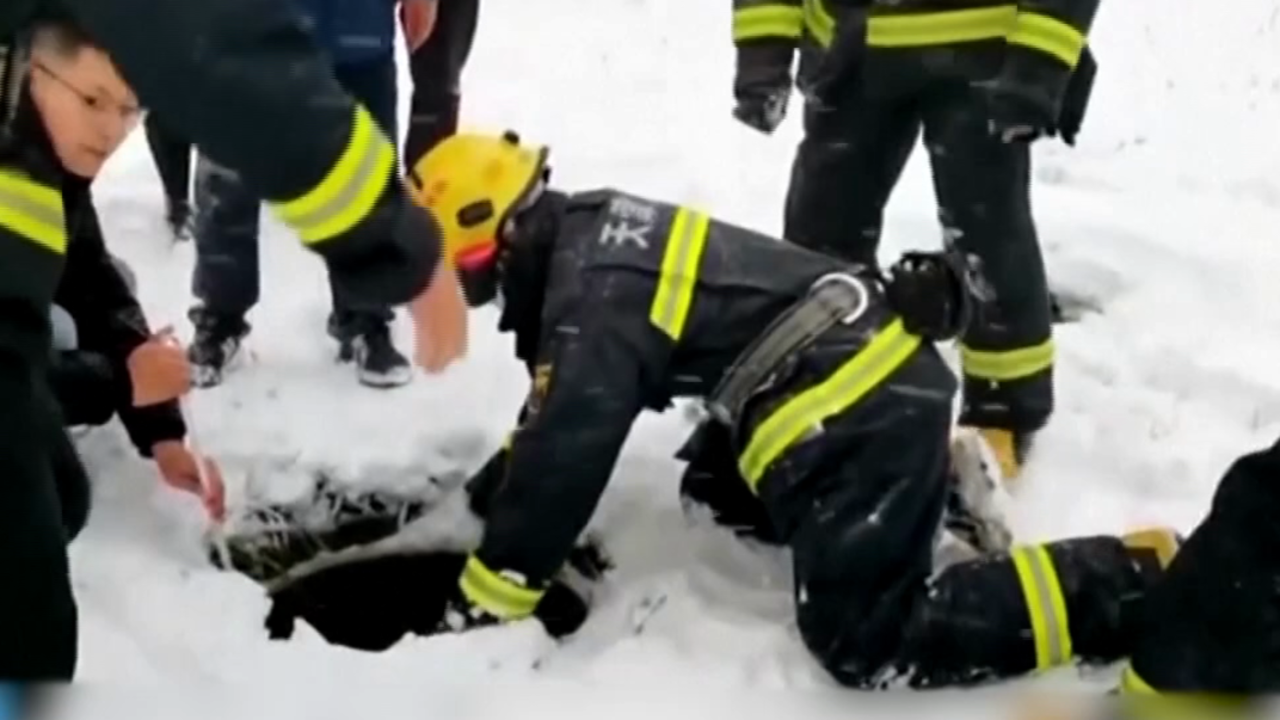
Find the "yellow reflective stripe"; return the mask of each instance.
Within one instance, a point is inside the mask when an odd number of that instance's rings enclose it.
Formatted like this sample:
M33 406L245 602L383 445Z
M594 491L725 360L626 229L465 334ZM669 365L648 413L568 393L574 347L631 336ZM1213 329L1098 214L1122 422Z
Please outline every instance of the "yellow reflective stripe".
M61 256L66 253L67 237L62 196L59 190L36 182L24 174L8 170L0 170L0 225L20 236Z
M1126 664L1120 679L1120 696L1126 696L1123 716L1156 720L1202 720L1206 718L1261 717L1261 712L1255 715L1244 712L1255 709L1249 696L1235 693L1212 693L1164 692L1155 689L1134 670L1131 664Z
M1012 31L1008 34L1007 42L1036 50L1056 58L1073 70L1077 65L1086 43L1085 35L1069 24L1050 16L1022 11L1017 14Z
M733 17L733 38L735 42L747 41L767 37L777 37L791 39L799 39L803 29L803 10L798 6L771 4L735 10Z
M752 491L756 492L761 478L770 465L806 433L818 427L827 418L851 407L879 385L911 356L921 343L920 338L907 332L898 318L874 335L864 348L841 366L826 380L789 400L768 416L752 434L746 448L739 459L739 470Z
M1017 7L1011 4L992 7L949 11L916 13L899 15L873 15L868 19L867 44L874 47L906 47L936 45L994 39L1004 37L1015 27L1015 19L1018 14Z
M1049 552L1043 545L1037 545L1013 550L1012 557L1023 591L1032 628L1036 657L1036 670L1044 670L1069 663L1073 655L1065 598Z
M980 351L961 345L960 352L964 375L974 378L993 381L1011 381L1031 376L1049 369L1053 365L1055 349L1051 339L1037 345L1008 351Z
M544 593L538 590L530 589L491 570L481 561L473 555L468 558L459 582L459 587L468 601L483 610L499 618L512 620L528 617L533 614Z
M1126 665L1121 677L1120 690L1125 693L1154 695L1158 693L1138 675L1133 669L1131 665Z
M826 9L823 4L823 0L803 0L802 10L805 28L821 47L826 47L830 45L834 35L835 19Z
M705 214L683 207L677 211L668 235L661 268L661 274L650 312L650 321L673 340L678 341L682 334L693 300L701 257L705 246L711 219Z
M274 204L282 219L297 231L305 244L315 244L342 234L360 222L372 209L383 192L395 165L395 150L366 109L358 105L355 112L351 135L343 152L326 177L314 188L299 198Z

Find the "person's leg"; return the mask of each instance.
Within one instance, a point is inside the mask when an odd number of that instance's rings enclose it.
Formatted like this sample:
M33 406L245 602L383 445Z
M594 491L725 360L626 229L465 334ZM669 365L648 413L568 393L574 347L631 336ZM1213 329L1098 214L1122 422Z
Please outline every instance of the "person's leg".
M73 679L77 663L78 619L70 578L66 547L67 539L55 471L53 438L61 429L47 389L36 388L45 381L7 370L0 372L0 432L6 440L0 444L0 467L4 468L4 481L0 483L0 566L7 575L0 598L0 678L10 681L65 681Z
M196 261L193 276L193 290L200 303L188 313L197 330L188 353L193 366L194 382L199 386L211 386L221 382L223 370L238 354L241 342L250 330L244 316L258 302L260 290L258 242L260 201L244 184L236 173L202 155L197 159L196 180L197 212L195 230Z
M413 374L408 361L396 348L391 338L390 325L395 313L387 306L368 306L346 296L331 282L333 309L328 322L328 333L339 342L339 360L355 362L359 382L372 387L393 387L408 383ZM342 65L335 68L335 76L348 92L365 105L391 136L395 138L396 78L394 56L388 56L383 60L355 65Z
M949 465L950 401L956 382L935 350L920 350L851 408L823 423L821 433L799 444L771 466L759 482L759 493L793 551L798 626L805 645L839 683L853 688L876 689L901 684L919 688L972 684L1065 664L1076 658L1114 662L1131 648L1133 615L1147 589L1161 574L1160 564L1115 536L1080 538L1028 547L937 568L933 559L954 477Z
M1207 516L1190 535L1172 563L1164 579L1150 591L1136 625L1136 640L1122 688L1127 695L1171 697L1174 703L1185 694L1201 693L1228 699L1232 696L1260 700L1280 692L1280 605L1277 601L1277 581L1280 571L1280 442L1267 449L1246 454L1233 462L1220 481ZM1152 707L1172 709L1158 702Z
M795 154L785 205L784 239L806 248L855 262L875 266L885 207L920 133L920 119L911 100L870 99L853 89L831 107L805 106L804 135Z
M190 194L192 145L186 139L176 135L155 113L148 113L144 131L152 156L163 186L166 200L166 220L177 238L186 239L190 232L191 212Z
M446 0L440 3L435 28L430 38L410 58L410 70L414 85L403 155L406 171L411 171L418 160L442 140L457 132L459 118L462 74L469 57L478 24L479 0Z
M941 223L958 248L979 258L995 295L993 311L977 318L961 339L964 391L960 423L981 429L1000 454L1003 473L1016 478L1034 434L1047 422L1053 408L1051 311L1044 263L1031 210L1030 193L1031 150L1027 143L1006 143L989 133L987 111L980 93L964 84L942 84L924 100L925 144L929 149Z

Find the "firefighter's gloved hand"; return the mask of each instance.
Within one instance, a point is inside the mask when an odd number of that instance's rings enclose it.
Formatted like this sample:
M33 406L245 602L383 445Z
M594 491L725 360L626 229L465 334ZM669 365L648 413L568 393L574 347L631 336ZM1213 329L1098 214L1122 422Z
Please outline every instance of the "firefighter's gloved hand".
M789 40L761 39L739 44L737 48L737 62L733 88L735 103L732 115L742 123L765 134L772 134L785 118L793 86L791 67L795 49Z
M976 261L953 248L942 252L908 252L889 269L885 284L887 300L900 317L907 331L934 342L950 340L964 333L980 310L981 306L994 299Z
M1031 142L1046 136L1051 137L1057 134L1058 109L1042 94L1017 84L999 79L975 84L984 93L990 132L1006 143L1021 142Z
M458 591L448 602L437 632L459 632L534 618L540 621L549 635L558 639L576 632L588 618L590 604L590 584L598 580L604 569L594 566L597 561L604 565L608 560L600 554L575 558L542 590L530 587L519 578L509 573L493 572L474 556L468 559ZM575 555L580 555L582 550L575 550Z

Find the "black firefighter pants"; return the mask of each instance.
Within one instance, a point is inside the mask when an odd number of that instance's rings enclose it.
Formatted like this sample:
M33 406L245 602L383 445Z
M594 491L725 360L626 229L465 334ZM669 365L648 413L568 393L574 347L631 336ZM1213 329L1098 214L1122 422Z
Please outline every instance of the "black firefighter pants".
M1045 424L1053 409L1051 315L1044 265L1030 207L1030 148L1025 144L1004 144L987 132L987 114L980 95L963 82L934 81L891 95L871 97L855 85L828 106L810 103L804 114L805 134L794 161L786 205L785 237L799 245L858 262L875 264L881 234L884 208L923 127L924 144L928 149L941 224L961 249L980 258L998 298L995 313L975 323L960 340L965 383L961 423L1031 432Z
M196 250L193 293L202 302L203 311L222 318L242 318L258 301L260 294L259 252L258 248L260 200L232 169L222 167L200 154L196 170L196 218L194 235ZM388 55L385 59L356 65L341 65L334 68L335 77L344 88L365 105L390 138L397 137L396 107L397 99L395 56ZM337 287L331 285L335 325L339 328L371 320L388 323L394 315L389 308L362 306L342 294Z
M456 132L459 117L461 75L471 51L478 21L479 0L450 0L439 3L436 25L430 37L410 58L410 69L414 85L406 139L404 145L404 165L409 171L420 158L442 140Z
M83 525L88 512L88 481L74 447L62 428L55 402L45 380L23 376L22 368L0 364L0 462L6 473L0 484L0 564L6 576L0 596L0 681L61 681L73 678L77 660L78 619L69 576L67 544Z
M1126 691L1170 693L1209 693L1259 697L1280 693L1280 538L1280 441L1268 449L1244 455L1232 464L1219 483L1209 513L1187 539L1169 567L1165 578L1151 589L1137 628L1139 634L1124 685Z
M765 532L791 547L799 633L812 654L840 684L861 689L878 689L901 683L916 688L967 685L1054 667L1078 659L1107 663L1122 658L1131 647L1134 608L1159 571L1134 562L1120 538L1105 536L1078 538L1018 548L1012 552L948 566L936 573L932 558L949 491L948 449L955 379L935 349L925 346L855 405L826 420L819 432L793 446L770 465L758 483L759 499L752 498L737 469L735 448L711 440L696 449L682 484L682 494L708 505L736 505L738 521L751 515L742 509L753 499L772 526ZM824 341L803 360L815 380L847 359L849 344ZM777 397L791 396L815 382L783 382Z

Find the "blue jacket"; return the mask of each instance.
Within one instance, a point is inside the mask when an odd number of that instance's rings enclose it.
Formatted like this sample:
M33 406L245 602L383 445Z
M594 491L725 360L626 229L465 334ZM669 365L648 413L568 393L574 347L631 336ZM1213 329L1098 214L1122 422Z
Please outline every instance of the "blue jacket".
M313 31L322 47L328 51L337 65L355 64L386 59L393 55L396 41L397 0L297 0L304 14L314 22Z

